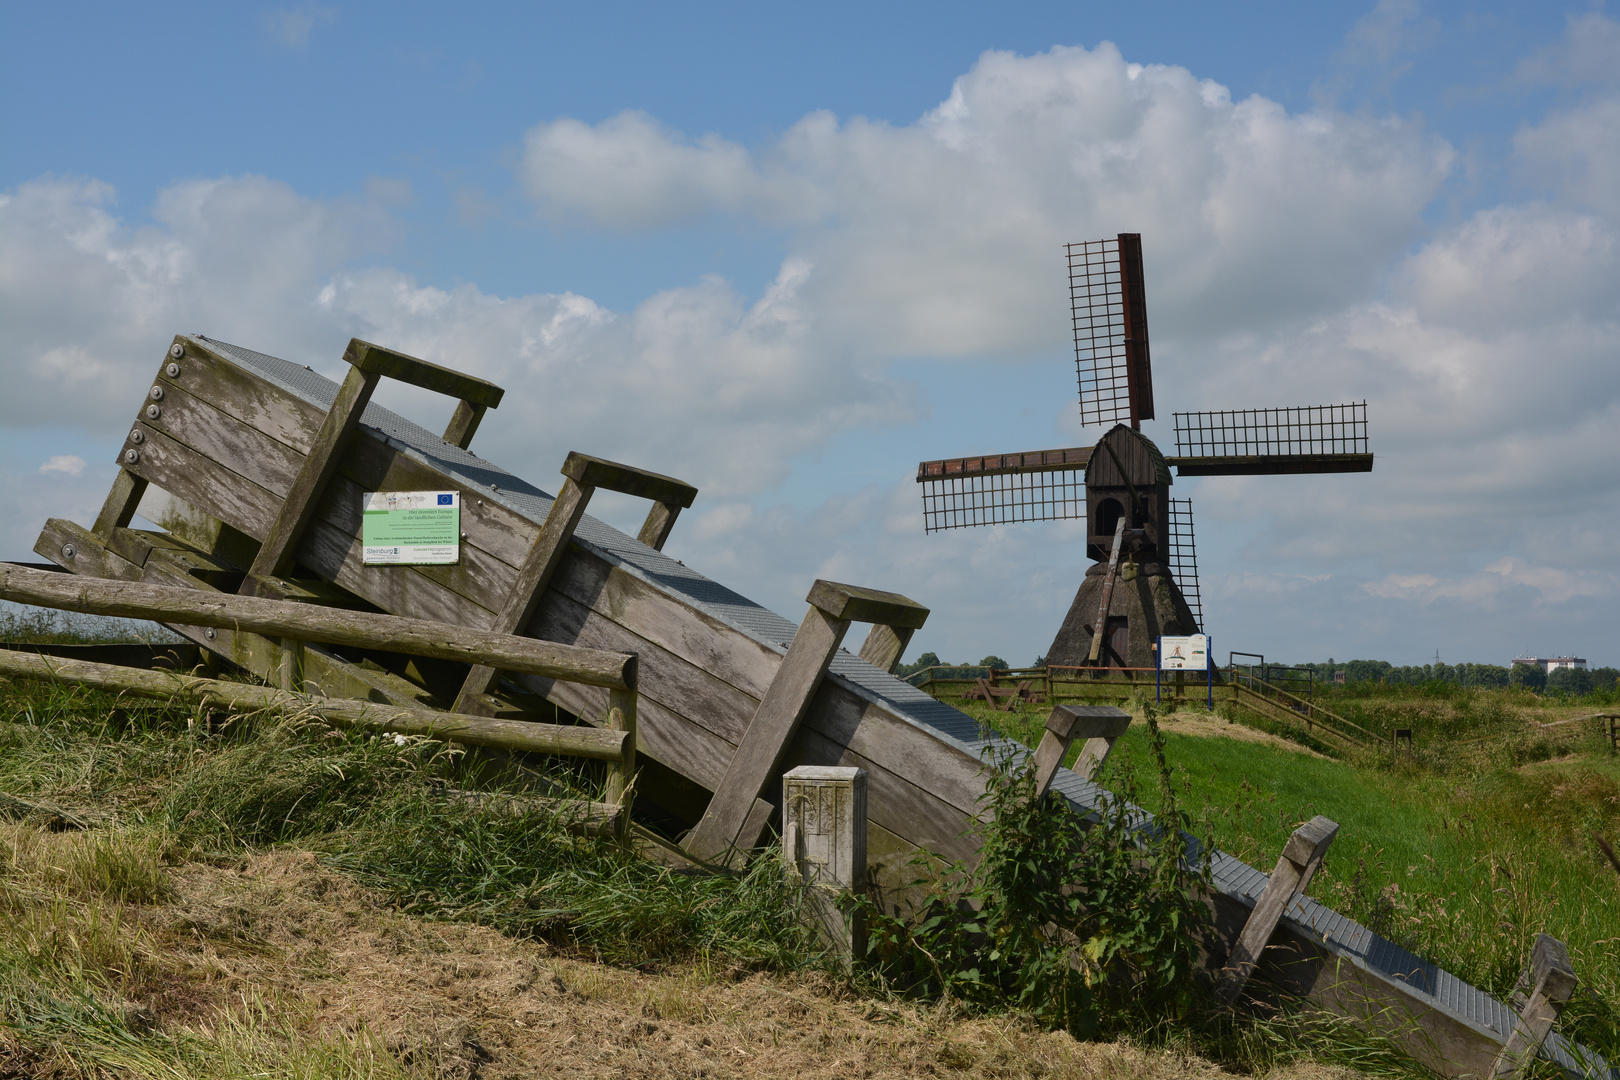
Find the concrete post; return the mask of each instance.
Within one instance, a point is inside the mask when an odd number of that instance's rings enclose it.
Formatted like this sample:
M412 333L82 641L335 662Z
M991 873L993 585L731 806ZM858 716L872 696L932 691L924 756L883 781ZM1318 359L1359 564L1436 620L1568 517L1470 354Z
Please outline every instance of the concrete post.
M867 869L867 773L855 767L800 766L783 775L783 857L792 878L805 886L802 914L847 966L865 951L864 916L844 897L864 887Z

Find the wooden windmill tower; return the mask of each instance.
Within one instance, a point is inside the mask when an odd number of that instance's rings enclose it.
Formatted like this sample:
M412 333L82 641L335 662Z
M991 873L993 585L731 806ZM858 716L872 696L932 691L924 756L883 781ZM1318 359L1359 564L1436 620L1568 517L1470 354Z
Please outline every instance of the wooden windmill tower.
M1180 476L1370 472L1366 403L1174 413L1176 455L1167 457L1141 431L1141 423L1155 416L1140 234L1120 234L1115 238L1066 245L1082 424L1114 424L1094 446L928 461L919 464L926 531L1027 521L1087 518L1087 556L1094 560L1047 655L1048 664L1154 667L1152 644L1158 636L1197 633L1203 628L1190 499L1171 499L1172 469Z

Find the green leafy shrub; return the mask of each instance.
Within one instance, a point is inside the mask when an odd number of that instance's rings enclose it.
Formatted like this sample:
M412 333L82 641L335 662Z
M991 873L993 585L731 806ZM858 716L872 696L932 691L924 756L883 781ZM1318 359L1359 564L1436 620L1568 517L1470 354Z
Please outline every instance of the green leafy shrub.
M920 996L949 997L987 1010L1012 1006L1080 1038L1103 1037L1189 1017L1203 996L1198 987L1198 952L1209 926L1210 911L1204 898L1208 885L1207 843L1191 845L1185 831L1191 820L1177 807L1155 715L1149 706L1147 718L1160 779L1163 812L1150 824L1136 807L1138 793L1128 771L1117 776L1119 792L1088 817L1073 812L1057 794L1035 800L1031 759L1005 751L990 761L980 861L971 869L961 862L931 868L929 900L907 919L868 908L868 959L890 984Z

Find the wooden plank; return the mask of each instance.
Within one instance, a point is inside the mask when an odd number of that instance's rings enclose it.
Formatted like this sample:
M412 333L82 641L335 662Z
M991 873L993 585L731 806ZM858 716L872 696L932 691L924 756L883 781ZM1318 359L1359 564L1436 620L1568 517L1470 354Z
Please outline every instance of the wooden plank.
M1576 988L1577 980L1564 945L1561 941L1543 933L1538 936L1533 948L1530 969L1532 990L1513 1030L1495 1062L1492 1073L1493 1080L1505 1080L1529 1075L1547 1035Z
M1073 742L1083 737L1088 740L1072 771L1088 781L1104 763L1115 742L1127 729L1131 719L1129 712L1109 706L1079 706L1060 704L1054 707L1045 725L1044 733L1035 753L1034 798L1039 799L1048 791L1057 771Z
M1266 888L1257 902L1232 949L1218 979L1218 997L1229 1005L1242 990L1283 915L1314 874L1339 828L1337 824L1319 815L1297 829L1287 842Z
M437 392L479 406L494 408L498 406L504 394L503 388L485 380L377 345L354 337L346 348L344 358L362 372L384 376Z
M763 697L782 661L782 653L674 596L662 592L642 578L589 555L577 547L564 560L552 580L551 591L586 606L604 618L632 630L638 636L748 695L756 702ZM546 636L537 624L531 624L528 633Z
M146 481L121 467L98 515L91 531L101 537L109 537L115 529L125 527L129 525L148 486Z
M662 550L673 528L682 507L656 501L650 509L638 534L637 539L655 550Z
M277 689L183 675L0 650L0 673L15 676L61 679L160 698L191 697L222 708L312 714L330 722L383 732L419 735L472 745L611 761L622 760L630 733L620 730L458 716L442 712L344 699L313 698Z
M625 734L625 741L619 760L610 766L605 789L605 800L620 807L619 819L615 832L622 843L630 840L631 814L636 766L635 749L637 733L637 695L633 689L615 687L609 689L604 728Z
M192 338L179 338L176 343L183 343L185 356L175 364L180 370L171 376L166 367L157 380L160 385L182 387L193 396L303 455L307 455L327 414L319 407L242 368L234 361Z
M405 568L364 566L361 539L318 520L308 528L298 559L313 572L364 598L384 610L414 617L487 630L493 627L493 613L420 574L394 572Z
M577 452L570 452L561 469L562 474L583 487L604 489L648 499L678 508L690 507L696 496L697 488L676 478Z
M1091 648L1089 655L1089 662L1095 665L1099 658L1103 640L1108 631L1108 618L1127 516L1122 514L1116 526L1112 549L1104 580L1098 615L1093 627Z
M876 623L870 631L859 652L859 657L881 670L892 673L897 668L904 651L915 631L909 628L896 628Z
M710 861L724 861L729 852L753 848L758 836L743 836L742 830L754 801L759 798L780 764L789 743L798 728L851 621L831 614L812 603L771 685L737 747L704 816L683 846L696 857ZM842 609L848 601L834 594L827 598ZM818 595L813 585L811 597Z
M347 610L284 601L219 594L199 596L198 591L124 582L99 581L28 569L0 562L0 599L92 614L245 630L273 637L391 651L467 663L490 658L502 667L551 678L632 690L636 682L635 656L391 615Z
M443 441L462 449L468 448L489 406L474 404L466 400L461 400L458 405L442 436Z
M282 504L281 496L253 483L223 465L172 439L164 432L143 423L144 441L139 450L139 460L124 467L139 477L195 506L203 508L230 526L251 537L258 538L266 534Z
M327 416L274 521L264 534L260 549L243 585L243 592L252 593L257 587L257 578L284 577L291 572L300 540L313 518L318 502L335 471L347 443L351 441L356 427L377 383L378 373L357 367L349 371L339 388Z
M532 620L552 576L563 558L574 531L583 515L595 488L568 477L534 543L491 627L501 633L515 633ZM478 699L490 691L499 677L497 667L485 664L475 664L469 673L453 707L454 712L466 712L478 707Z
M137 422L162 431L178 442L208 457L258 485L283 497L290 491L306 456L194 396L184 387L170 383L162 400L147 406Z
M877 624L900 629L916 630L923 626L930 610L900 594L818 579L813 585L806 601L836 620Z

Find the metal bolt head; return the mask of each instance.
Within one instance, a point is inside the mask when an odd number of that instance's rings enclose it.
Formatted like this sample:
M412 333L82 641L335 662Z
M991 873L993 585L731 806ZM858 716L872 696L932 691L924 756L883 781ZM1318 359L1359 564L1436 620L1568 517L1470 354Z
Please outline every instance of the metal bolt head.
M145 438L144 433L140 428L134 428L129 435L129 441L137 445L143 443Z
M164 396L164 391L162 387L158 385L153 385L149 391L149 397L154 401L160 401Z
M140 456L138 450L131 448L124 451L123 458L126 465L133 465L138 463Z
M62 546L61 551L62 555L68 559L73 559L76 555L76 547L70 543Z
M176 359L181 359L184 355L184 348L181 343L176 342L171 345L169 352L171 356Z
M205 635L207 639L212 640L216 639L216 631L212 628L205 629Z
M161 414L161 408L156 404L151 404L145 408L145 415L152 420L156 420L160 418Z
M175 363L168 363L165 368L166 375L171 378L176 378L181 374L181 369L179 365Z

